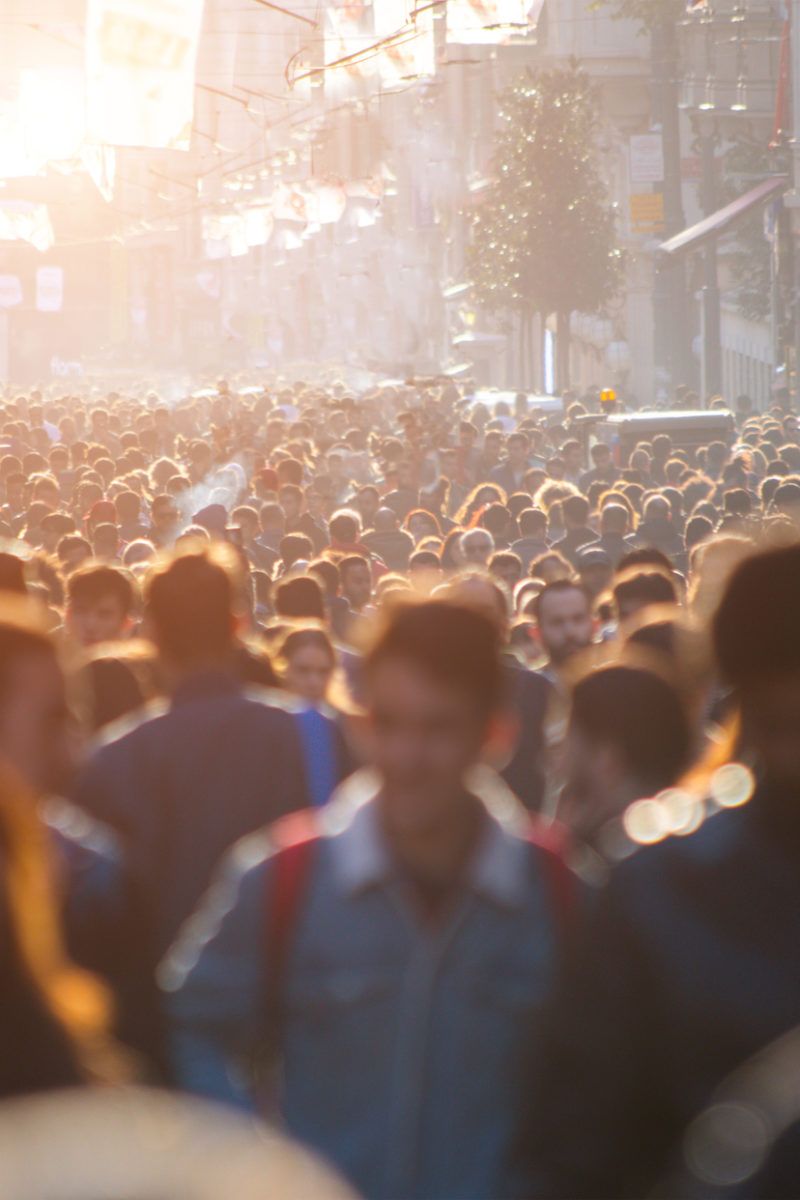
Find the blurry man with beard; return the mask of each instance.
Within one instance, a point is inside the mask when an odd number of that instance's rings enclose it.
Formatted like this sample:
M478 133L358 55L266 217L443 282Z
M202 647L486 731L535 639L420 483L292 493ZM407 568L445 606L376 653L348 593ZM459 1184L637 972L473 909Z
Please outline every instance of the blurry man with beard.
M593 623L589 596L578 582L567 579L560 579L546 585L535 600L534 614L536 618L540 643L549 660L540 673L558 688L563 687L562 674L565 666L574 655L585 649L591 644L593 635Z

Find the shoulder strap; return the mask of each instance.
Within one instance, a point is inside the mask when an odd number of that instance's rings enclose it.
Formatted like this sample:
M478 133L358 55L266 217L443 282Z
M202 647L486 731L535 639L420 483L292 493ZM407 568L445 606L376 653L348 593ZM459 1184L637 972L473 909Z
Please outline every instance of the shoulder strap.
M267 917L266 923L267 987L266 1006L269 1026L276 1031L280 1024L286 967L302 903L307 891L314 854L319 837L311 813L295 813L276 824L274 832L279 848L272 859L272 869L268 874Z
M559 940L565 942L572 936L577 914L577 881L566 860L566 838L556 826L544 826L538 822L531 822L527 835L528 842L538 851L538 859L543 869L545 886L554 916Z

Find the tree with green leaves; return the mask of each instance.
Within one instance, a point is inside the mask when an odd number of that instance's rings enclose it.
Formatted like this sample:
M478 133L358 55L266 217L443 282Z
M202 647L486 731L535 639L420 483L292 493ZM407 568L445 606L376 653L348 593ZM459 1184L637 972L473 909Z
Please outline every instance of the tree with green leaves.
M600 173L597 149L598 111L588 76L575 66L526 74L501 94L494 152L493 178L487 197L474 214L469 255L470 269L478 301L491 312L520 314L528 323L537 312L543 319L557 314L559 387L569 386L569 320L571 312L601 313L620 287L622 258L615 236L615 214Z

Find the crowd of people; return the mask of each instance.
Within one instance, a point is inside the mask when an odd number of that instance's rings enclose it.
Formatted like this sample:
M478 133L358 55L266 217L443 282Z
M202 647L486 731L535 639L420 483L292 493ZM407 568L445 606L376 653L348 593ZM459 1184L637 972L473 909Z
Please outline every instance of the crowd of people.
M3 930L0 1096L146 1082L208 1097L281 1125L373 1200L689 1195L697 1173L707 1195L792 1196L800 1191L794 1117L768 1127L745 1172L697 1149L698 1123L728 1076L800 1022L800 426L785 397L765 412L740 411L729 440L687 446L660 432L628 454L587 434L596 396L565 395L559 416L538 412L525 395L497 402L442 377L351 392L341 383L218 383L166 405L155 392L7 392L0 404L0 913Z

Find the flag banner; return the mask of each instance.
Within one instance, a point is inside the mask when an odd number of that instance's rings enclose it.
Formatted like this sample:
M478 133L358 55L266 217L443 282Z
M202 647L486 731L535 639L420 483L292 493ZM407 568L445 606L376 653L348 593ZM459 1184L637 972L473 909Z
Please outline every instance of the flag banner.
M308 222L307 199L304 186L298 183L280 183L276 188L272 198L272 212L275 220L290 221L304 224Z
M88 144L81 147L80 158L82 164L105 201L110 202L113 198L116 167L116 156L114 148L106 145L98 146Z
M337 223L344 214L347 204L347 194L342 180L332 178L310 179L306 185L307 191L307 209L309 221L320 225Z
M324 71L325 92L328 100L339 101L365 97L377 88L379 80L375 31L373 23L373 7L358 0L327 3L324 16Z
M526 33L531 26L530 10L532 0L447 0L447 42L453 44L500 44L507 41L512 35Z
M243 214L245 237L248 247L253 247L267 244L272 236L274 225L274 219L271 206L267 204L248 208Z
M54 236L47 206L44 204L20 200L0 200L0 241L26 241L42 252L53 246Z
M21 72L18 102L18 115L27 157L32 161L44 162L69 160L78 156L86 134L84 75L81 70L48 68L43 70L27 68Z
M88 141L102 144L189 150L194 104L195 67L204 0L88 0L86 24L86 58Z
M405 87L412 80L433 76L436 72L436 59L433 9L429 8L421 11L407 27L383 45L379 58L379 69L382 88L387 91Z

